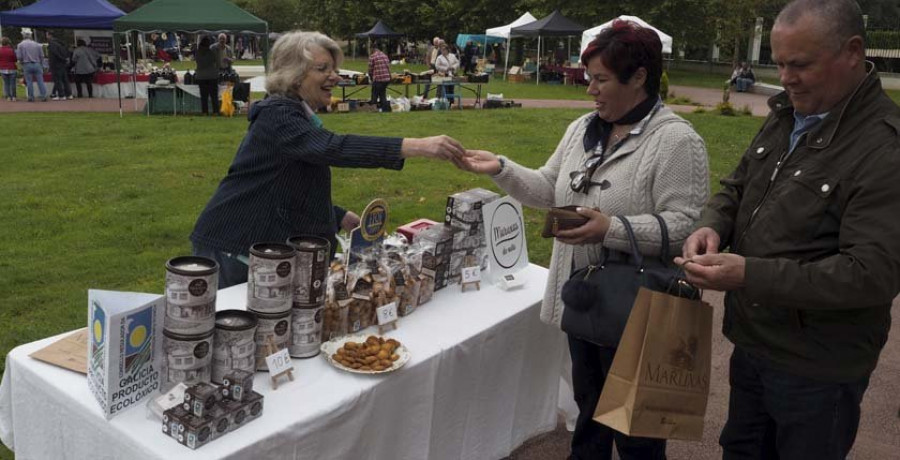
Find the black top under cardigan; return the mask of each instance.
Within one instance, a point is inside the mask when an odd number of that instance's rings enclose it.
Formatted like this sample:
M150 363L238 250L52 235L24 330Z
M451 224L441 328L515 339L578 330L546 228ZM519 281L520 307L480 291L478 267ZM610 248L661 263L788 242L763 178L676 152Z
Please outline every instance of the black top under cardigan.
M250 126L225 177L198 219L190 239L194 244L237 254L248 254L250 245L259 242L284 242L289 237L299 235L319 235L332 241L345 211L332 205L330 166L345 167L403 169L404 161L400 154L402 138L339 135L315 126L301 100L282 96L273 96L252 105L249 115Z

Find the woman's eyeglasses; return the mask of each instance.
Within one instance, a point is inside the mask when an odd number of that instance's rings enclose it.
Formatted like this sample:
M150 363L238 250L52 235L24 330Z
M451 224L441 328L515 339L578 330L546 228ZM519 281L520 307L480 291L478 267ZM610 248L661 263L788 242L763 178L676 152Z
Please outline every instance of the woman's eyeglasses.
M591 186L600 186L602 191L609 188L610 184L606 179L599 182L595 182L591 180L592 175L603 160L603 155L594 155L587 159L581 170L570 172L570 187L573 191L587 194Z

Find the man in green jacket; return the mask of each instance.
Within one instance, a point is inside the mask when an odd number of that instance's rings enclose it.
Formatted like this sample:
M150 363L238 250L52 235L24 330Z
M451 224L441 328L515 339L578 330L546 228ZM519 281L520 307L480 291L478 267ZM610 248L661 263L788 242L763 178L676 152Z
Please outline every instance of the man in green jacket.
M781 11L771 31L772 56L786 91L769 99L771 112L733 173L721 180L722 190L712 197L676 263L683 265L689 280L702 288L726 291L723 333L736 345L731 360L729 417L720 439L725 459L844 459L853 445L859 421L860 403L889 332L891 303L900 290L900 182L895 177L900 168L900 109L885 94L873 65L865 60L865 32L860 7L851 0L794 0Z

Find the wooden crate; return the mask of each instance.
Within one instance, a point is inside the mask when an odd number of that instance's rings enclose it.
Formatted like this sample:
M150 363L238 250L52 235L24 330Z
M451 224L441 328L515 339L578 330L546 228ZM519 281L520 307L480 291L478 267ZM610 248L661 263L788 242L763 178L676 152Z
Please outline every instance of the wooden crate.
M520 74L510 74L506 77L508 77L508 81L511 83L520 83L525 82L525 76Z

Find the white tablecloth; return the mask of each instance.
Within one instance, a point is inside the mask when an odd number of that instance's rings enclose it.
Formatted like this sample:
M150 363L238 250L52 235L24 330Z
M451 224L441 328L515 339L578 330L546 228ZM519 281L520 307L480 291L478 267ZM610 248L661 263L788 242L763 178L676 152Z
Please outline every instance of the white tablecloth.
M521 272L525 287L506 292L488 284L461 294L458 284L437 292L434 299L408 317L400 319L398 330L386 333L407 345L412 358L400 371L380 376L355 375L332 368L321 356L304 360L294 359L295 380L271 391L267 373L257 373L254 388L265 396L263 417L193 452L162 434L160 421L148 418L143 407L133 408L106 422L82 375L28 358L29 354L59 338L53 337L17 347L8 354L0 392L0 439L16 453L17 459L97 459L150 458L154 459L283 458L310 459L495 459L506 456L529 437L555 428L564 335L556 328L540 323L538 314L547 270L533 265ZM241 308L245 305L245 285L219 292L218 309Z
M135 97L135 89L137 92L137 98L142 99L147 99L148 82L121 82L122 98L131 98ZM102 84L92 83L93 88L92 93L94 98L106 98L117 99L119 89L117 84ZM52 82L44 82L48 95L52 93L54 85ZM75 83L70 83L71 91L71 95L78 95ZM86 90L82 84L83 96L87 97Z

